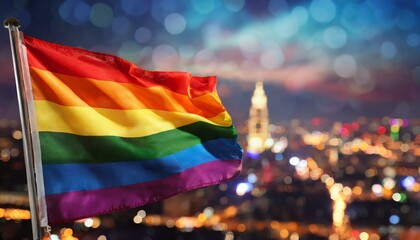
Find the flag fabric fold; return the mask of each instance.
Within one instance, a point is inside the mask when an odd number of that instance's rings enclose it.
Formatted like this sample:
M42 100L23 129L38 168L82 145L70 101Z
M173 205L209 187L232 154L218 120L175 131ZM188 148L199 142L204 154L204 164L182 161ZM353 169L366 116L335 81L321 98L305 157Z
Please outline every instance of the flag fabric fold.
M223 105L216 91L216 77L197 77L185 72L168 72L146 71L123 59L113 56L47 42L26 36L21 47L25 49L29 74L31 79L31 91L35 113L36 131L40 149L41 175L43 184L40 199L44 200L48 225L135 207L161 200L182 192L223 182L237 175L241 171L242 149L237 142L237 132L228 113Z

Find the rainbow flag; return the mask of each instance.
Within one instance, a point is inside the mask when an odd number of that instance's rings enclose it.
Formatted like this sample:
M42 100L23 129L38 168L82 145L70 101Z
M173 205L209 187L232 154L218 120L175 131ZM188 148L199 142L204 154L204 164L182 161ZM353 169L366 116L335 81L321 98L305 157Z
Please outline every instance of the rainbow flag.
M46 207L41 221L42 225L64 222L135 207L161 200L182 192L206 186L220 183L237 175L241 170L242 149L237 142L237 132L230 117L216 93L216 77L197 77L185 72L168 72L146 71L123 59L113 56L46 42L25 35L23 45L31 81L31 93L33 97L35 132L40 144L40 168L35 170L42 178L36 181L43 183L38 193L41 204Z

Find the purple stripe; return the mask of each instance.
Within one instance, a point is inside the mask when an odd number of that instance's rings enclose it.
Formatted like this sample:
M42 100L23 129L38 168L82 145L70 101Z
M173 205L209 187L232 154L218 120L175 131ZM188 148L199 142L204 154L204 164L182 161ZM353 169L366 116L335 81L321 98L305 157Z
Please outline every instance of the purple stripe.
M236 176L241 170L241 160L219 160L202 164L179 173L159 180L126 186L93 190L72 192L61 194L47 195L46 200L49 225L52 224L85 218L120 210L124 210L159 201L177 194L198 188L221 183Z

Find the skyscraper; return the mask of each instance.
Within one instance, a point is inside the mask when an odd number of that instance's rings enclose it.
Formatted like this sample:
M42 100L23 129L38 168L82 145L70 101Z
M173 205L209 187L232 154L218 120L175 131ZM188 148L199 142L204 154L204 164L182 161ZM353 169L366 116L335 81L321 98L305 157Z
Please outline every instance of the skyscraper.
M248 135L247 139L248 143L248 151L251 152L262 153L266 148L266 142L270 137L269 128L268 130L269 120L267 105L267 98L263 86L263 82L257 82L253 94L251 101L251 105L249 117L248 122Z

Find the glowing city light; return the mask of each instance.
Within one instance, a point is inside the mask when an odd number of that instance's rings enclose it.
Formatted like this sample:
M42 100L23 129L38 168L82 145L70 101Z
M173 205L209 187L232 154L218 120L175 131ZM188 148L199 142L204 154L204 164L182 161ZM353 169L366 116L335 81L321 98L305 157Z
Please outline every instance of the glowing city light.
M51 234L50 237L51 240L60 240L60 237L56 234Z
M247 178L248 182L253 183L257 182L257 177L254 173L250 173Z
M391 224L395 224L394 225L399 223L400 221L400 217L396 215L392 215L389 217L389 221Z
M394 188L396 184L396 181L394 179L387 177L383 179L382 184L383 182L383 187L388 190L390 190Z
M308 166L308 164L307 160L301 160L298 164L298 165L300 168L304 168Z
M379 184L375 184L373 185L372 186L372 192L377 196L383 196L383 187Z
M289 159L289 163L294 166L297 166L299 164L300 160L298 157L292 157Z
M406 194L402 193L395 193L392 195L392 199L396 202L404 202L408 199L407 198Z
M137 215L143 218L146 217L146 211L144 210L139 210L137 213Z
M85 220L84 223L85 226L88 227L88 228L93 226L93 219L89 218Z
M361 232L359 236L360 240L368 240L369 238L369 234L366 232Z
M203 212L203 213L206 217L207 218L212 218L214 215L214 209L212 207L208 207L204 209Z
M253 186L251 185L253 184L247 183L239 183L237 186L236 190L236 194L239 196L243 196L244 195L248 192L252 191Z
M408 176L404 178L401 183L404 188L410 191L415 183L415 181L414 177L410 176Z
M134 215L133 221L134 223L139 224L143 222L143 218L141 216L137 215L135 217Z

